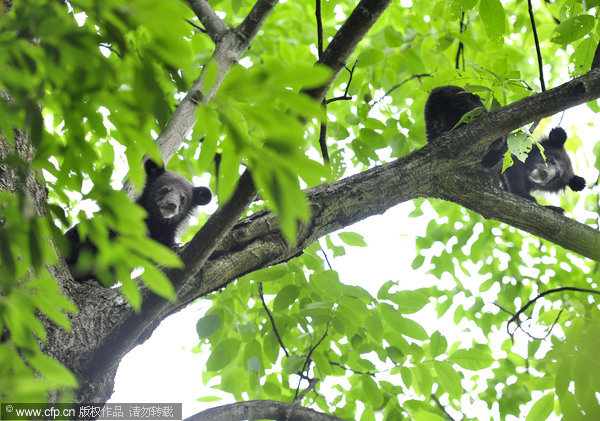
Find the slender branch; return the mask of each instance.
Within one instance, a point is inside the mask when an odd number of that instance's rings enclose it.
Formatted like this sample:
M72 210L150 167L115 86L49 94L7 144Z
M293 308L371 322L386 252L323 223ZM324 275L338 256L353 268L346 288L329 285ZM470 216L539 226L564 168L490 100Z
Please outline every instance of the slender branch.
M385 97L389 96L392 92L411 80L418 78L420 82L420 80L425 77L429 77L431 75L429 74L415 74L399 83L395 85L382 95L379 99L375 100L372 101L370 105L372 107L382 101Z
M314 389L320 380L321 379L315 378L309 380L309 384L305 390L304 390L294 399L293 404L299 404L302 400L308 393Z
M449 414L445 408L441 403L435 394L433 394L432 392L431 397L434 401L436 404L445 415L449 421L455 421L455 419Z
M319 135L319 144L321 151L322 157L325 164L329 164L330 160L326 139L327 137L327 123L325 122L321 122L320 126ZM324 118L325 120L326 118L326 114Z
M189 19L185 19L185 21L197 30L202 33L208 33L208 31L204 28L198 25L191 20Z
M180 254L181 259L185 266L185 270L175 270L171 279L174 284L194 277L201 268L220 242L229 232L234 225L243 215L248 207L254 200L256 196L256 190L249 170L246 170L239 179L237 186L229 201L218 209L206 222L193 238L183 248Z
M327 145L327 122L325 121L320 124L319 143L322 154L324 162L328 164L330 161ZM322 103L326 111L326 107L329 103L342 100L351 100L352 98L348 93L357 62L356 60L351 70L346 67L346 69L350 74L348 82L343 95L329 99L324 99ZM326 113L325 114L325 118L327 118Z
M318 412L309 408L300 406L290 403L269 400L255 401L240 402L209 409L196 414L183 421L227 421L250 420L261 420L265 419L270 420L317 421L344 421L342 418Z
M311 361L311 357L313 353L316 349L324 340L327 337L330 326L331 320L331 316L328 321L326 329L323 335L315 345L311 347L306 358L301 371L303 373L307 371L308 371L308 367ZM299 379L299 380L295 395L295 400L298 396L298 395L301 379Z
M545 291L539 294L514 314L514 316L508 321L507 326L507 332L512 336L509 330L510 324L514 322L519 324L519 317L532 305L539 299L547 295L560 292L567 291L581 292L600 295L600 291L596 290L580 288L576 287L562 287L558 288Z
M323 54L323 31L321 11L321 0L316 0L316 9L315 9L317 28L317 36L318 44L317 42L318 50L318 60L320 60Z
M269 309L268 308L264 298L263 290L262 286L262 282L260 282L258 286L259 290L259 294L264 308L269 318L274 332L280 345L284 352L287 357L289 357L289 354L286 347L285 347L277 329L274 319Z
M228 30L220 18L216 14L210 5L207 0L186 0L202 24L206 29L203 30L198 27L197 28L208 34L215 43L216 43L220 37Z
M354 374L363 375L367 375L371 377L373 377L378 373L366 372L365 372L354 370L339 363L331 361L329 361L330 365L338 366L339 367Z
M548 330L547 334L545 335L543 339L546 339L551 333L553 329L556 325L562 314L564 309L560 308L562 309L558 312L557 316L552 324Z
M463 64L463 70L464 68L464 45L462 41L463 40L459 40L459 43L456 56L456 61L455 68L458 70L460 67L460 62L461 54L462 52ZM462 11L460 22L460 34L461 34L465 31L466 26L464 22L465 17L465 13L463 12Z
M332 266L330 262L327 254L322 246L321 245L319 240L319 246L327 264L327 265L330 270L333 270Z
M538 66L539 70L540 82L542 92L546 91L543 73L543 64L540 47L534 16L533 11L532 5L532 1L528 0L528 10L533 32L536 50L537 56Z
M343 94L340 96L325 100L325 104L327 104L338 101L343 100L351 100L352 98L353 97L348 95L349 90L352 80L354 73L355 68L357 64L357 60L356 60L353 65L351 69L345 66L344 67L349 73L349 79L346 85L346 87Z
M253 7L247 16L237 29L238 34L246 41L252 40L257 34L269 15L277 4L279 0L258 0Z

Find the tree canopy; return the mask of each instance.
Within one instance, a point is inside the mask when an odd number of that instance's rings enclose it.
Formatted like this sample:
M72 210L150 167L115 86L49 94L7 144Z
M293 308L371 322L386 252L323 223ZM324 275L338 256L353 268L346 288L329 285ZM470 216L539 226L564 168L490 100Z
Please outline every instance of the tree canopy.
M262 419L459 420L491 415L496 419L600 419L600 317L597 282L600 258L599 144L594 136L600 95L599 1L440 0L282 1L271 0L101 1L3 0L0 16L0 399L4 402L105 402L111 396L117 364L135 345L142 343L165 317L204 297L212 306L198 322L198 352L210 353L202 379L236 398L237 404L218 405L189 419ZM417 286L406 273L377 286L377 294L344 282L328 259L346 254L348 247L369 247L361 236L343 228L408 200L413 204L412 218L426 219L426 234L415 239L413 269L437 281ZM588 188L537 201L563 206L565 215L508 192L480 162L494 140L511 132L505 163L526 156L534 141L564 119L569 137L566 146ZM167 168L212 189L218 209L199 213L181 235L182 246L173 251L147 238L143 210L132 200L144 185L143 159L167 163ZM458 85L478 95L491 111L427 144L422 110L430 90L440 85ZM76 222L81 235L97 245L98 281L75 283L64 261L68 248L63 233ZM451 330L423 326L424 310L452 326ZM401 235L409 220L385 228ZM108 285L115 274L119 287Z

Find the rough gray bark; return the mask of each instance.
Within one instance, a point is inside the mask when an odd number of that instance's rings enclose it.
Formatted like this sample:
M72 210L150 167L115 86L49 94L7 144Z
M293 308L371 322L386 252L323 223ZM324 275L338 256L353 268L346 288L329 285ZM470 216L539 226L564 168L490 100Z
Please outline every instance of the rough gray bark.
M269 400L262 401L251 401L225 405L207 410L185 419L185 421L216 421L253 420L265 420L308 421L343 421L338 417L317 412L309 408L299 406L294 404Z

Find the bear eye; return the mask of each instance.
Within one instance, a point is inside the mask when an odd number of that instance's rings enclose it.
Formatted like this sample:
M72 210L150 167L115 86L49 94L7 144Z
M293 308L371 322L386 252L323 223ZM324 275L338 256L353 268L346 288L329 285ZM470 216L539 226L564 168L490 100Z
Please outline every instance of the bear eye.
M163 195L169 192L170 190L171 189L167 186L164 186L158 190L158 193Z
M185 204L186 198L186 196L182 194L181 197L181 203L182 205Z

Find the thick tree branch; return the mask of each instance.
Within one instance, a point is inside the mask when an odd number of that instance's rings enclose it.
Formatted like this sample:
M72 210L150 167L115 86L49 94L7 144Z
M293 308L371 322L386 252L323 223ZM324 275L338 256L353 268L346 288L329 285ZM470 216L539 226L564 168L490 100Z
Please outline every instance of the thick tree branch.
M334 416L317 412L311 409L293 404L276 401L266 400L262 401L253 401L243 402L221 406L203 411L188 418L184 421L226 421L249 420L264 420L311 421L343 421L341 418Z
M331 86L339 73L344 68L349 57L366 34L375 23L379 17L391 3L391 0L362 0L356 7L351 14L338 31L318 61L318 63L328 66L333 70L333 75L328 83L318 88L307 91L307 93L320 102L324 99Z
M231 67L238 61L240 57L248 48L254 37L276 4L277 0L259 0L246 18L238 28L231 30L224 30L215 21L218 17L212 17L210 7L205 0L190 0L190 2L202 6L201 14L214 26L219 28L214 29L216 35L215 40L215 50L208 64L204 66L200 75L177 108L172 118L164 130L156 140L160 148L163 159L167 163L176 152L185 138L192 129L196 121L196 113L197 105L207 103L213 98ZM212 65L216 66L217 71L210 87L205 86L208 72Z
M254 38L270 13L277 4L279 0L258 0L250 12L237 29L238 34L245 40L248 42Z
M187 0L187 2L197 16L211 38L217 44L219 37L223 35L227 30L224 24L214 11L206 0Z

